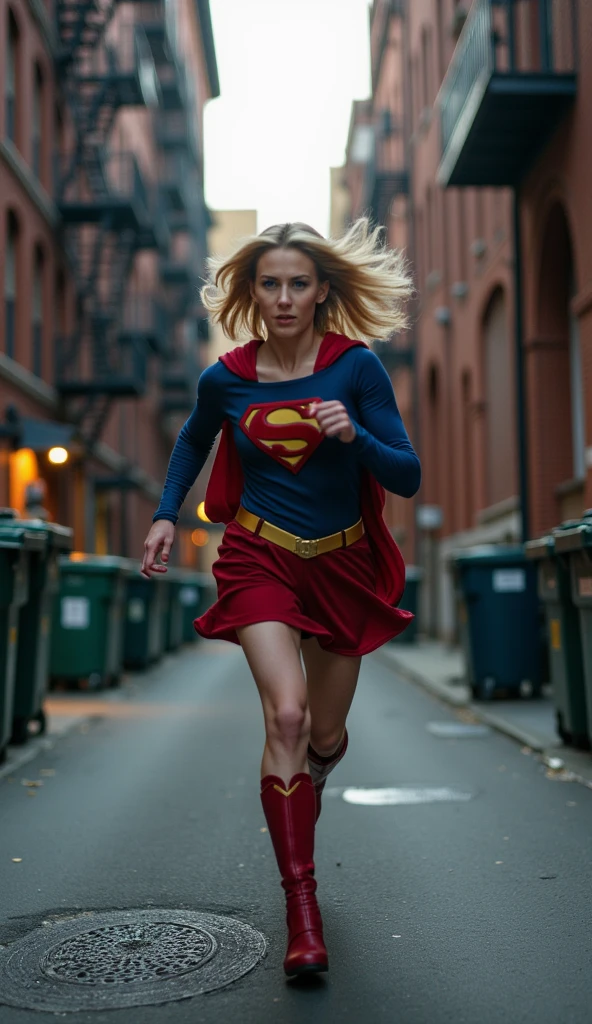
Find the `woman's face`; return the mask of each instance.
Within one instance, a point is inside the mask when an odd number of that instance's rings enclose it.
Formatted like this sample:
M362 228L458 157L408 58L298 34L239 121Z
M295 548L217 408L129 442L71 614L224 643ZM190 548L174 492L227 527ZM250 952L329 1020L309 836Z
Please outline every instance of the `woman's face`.
M270 335L288 339L299 335L309 328L313 322L317 304L324 301L330 288L328 282L320 284L314 263L306 254L293 247L279 248L269 250L260 257L257 265L255 279L251 284L251 294L254 301L258 304L262 318Z

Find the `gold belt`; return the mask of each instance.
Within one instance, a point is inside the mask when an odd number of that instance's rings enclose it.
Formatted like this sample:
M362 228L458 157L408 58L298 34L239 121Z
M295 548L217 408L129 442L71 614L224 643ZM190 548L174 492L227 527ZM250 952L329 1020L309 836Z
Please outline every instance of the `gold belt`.
M241 526L253 533L305 559L311 558L341 548L348 547L363 536L364 530L362 519L352 526L346 529L330 535L316 539L303 539L284 530L259 517L240 506L235 518Z

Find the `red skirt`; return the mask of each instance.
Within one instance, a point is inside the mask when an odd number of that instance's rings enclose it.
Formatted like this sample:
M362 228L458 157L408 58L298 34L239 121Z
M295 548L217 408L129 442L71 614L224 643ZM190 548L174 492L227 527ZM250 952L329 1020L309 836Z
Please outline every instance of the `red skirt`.
M217 583L218 601L193 623L196 630L204 638L225 640L238 644L237 628L264 621L280 621L300 630L304 637L315 636L321 647L331 652L351 656L361 656L376 649L403 631L414 618L412 613L391 606L376 594L375 565L366 534L347 548L305 559L249 532L233 520L227 527L212 570Z

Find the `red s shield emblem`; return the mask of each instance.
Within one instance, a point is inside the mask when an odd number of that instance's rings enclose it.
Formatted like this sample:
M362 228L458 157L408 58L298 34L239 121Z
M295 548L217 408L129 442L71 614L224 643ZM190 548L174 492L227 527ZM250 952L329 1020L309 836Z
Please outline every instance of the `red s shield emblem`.
M322 441L324 436L316 419L308 414L311 403L323 401L319 398L312 398L304 401L282 401L266 403L256 403L249 406L241 418L239 425L243 432L255 445L293 473L299 472Z

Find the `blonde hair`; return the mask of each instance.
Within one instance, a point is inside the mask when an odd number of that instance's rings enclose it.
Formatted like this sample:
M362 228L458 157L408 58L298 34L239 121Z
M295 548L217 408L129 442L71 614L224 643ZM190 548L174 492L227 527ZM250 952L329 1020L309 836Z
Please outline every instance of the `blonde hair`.
M329 282L329 292L324 302L316 305L315 328L321 336L330 331L360 340L384 340L407 325L403 303L414 291L402 252L388 248L381 240L382 227L371 227L368 218L362 217L351 226L343 237L336 239L324 238L313 228L299 222L274 225L256 236L246 237L229 257L210 257L207 261L208 281L201 291L202 303L230 340L236 340L246 332L250 337L265 338L265 327L258 307L250 294L250 285L255 279L258 260L269 249L290 247L300 250L314 262L320 283Z

